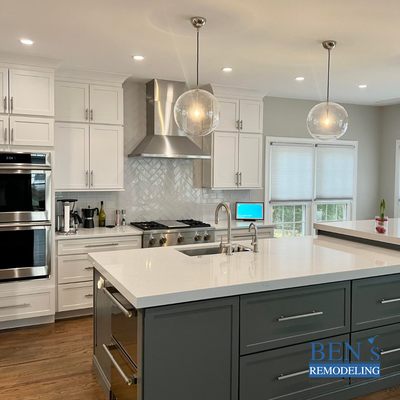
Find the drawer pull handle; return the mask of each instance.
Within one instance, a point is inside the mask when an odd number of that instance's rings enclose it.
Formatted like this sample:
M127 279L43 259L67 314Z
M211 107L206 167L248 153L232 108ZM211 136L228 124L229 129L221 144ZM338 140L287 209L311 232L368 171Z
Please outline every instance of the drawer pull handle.
M400 352L400 348L395 348L393 349L385 350L381 349L380 352L380 354L381 356L393 353Z
M391 299L381 299L379 302L382 304L387 304L396 302L400 302L400 298L395 298Z
M93 296L93 294L87 294L86 293L85 298L92 298Z
M105 352L116 369L127 385L130 386L137 383L137 376L135 375L131 378L128 377L124 372L111 353L107 345L103 344L103 348Z
M102 289L104 293L119 309L127 318L131 318L133 315L132 311L128 310L108 291L106 287L103 287Z
M286 375L282 374L276 378L278 379L276 380L280 381L292 378L299 376L304 375L309 373L309 369L308 369L306 370L305 370Z
M94 267L92 266L88 267L83 268L87 271L90 271L94 269Z
M302 314L284 317L284 316L279 317L277 320L278 322L282 322L292 320L298 319L311 317L320 316L324 314L322 311L313 311L310 313Z
M0 306L0 309L4 309L21 308L25 308L30 306L30 304L28 303L22 303L24 304L20 304L5 306Z
M102 247L113 246L117 246L120 244L118 243L106 243L102 244L98 244L86 245L85 248L95 248Z

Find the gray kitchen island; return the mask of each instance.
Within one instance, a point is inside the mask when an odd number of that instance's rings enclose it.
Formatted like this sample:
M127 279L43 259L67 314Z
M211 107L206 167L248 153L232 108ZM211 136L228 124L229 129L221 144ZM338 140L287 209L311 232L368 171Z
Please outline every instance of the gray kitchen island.
M243 251L232 255L216 254L190 257L192 245L187 246L94 253L90 255L95 271L95 321L94 364L100 380L111 399L168 400L189 400L347 399L400 384L400 255L398 251L327 237L305 237L288 239L270 239L259 241L259 252ZM365 342L375 335L381 351L381 377L375 379L309 378L308 373L312 341L327 342L331 340L341 343ZM206 249L219 247L218 243L195 246Z

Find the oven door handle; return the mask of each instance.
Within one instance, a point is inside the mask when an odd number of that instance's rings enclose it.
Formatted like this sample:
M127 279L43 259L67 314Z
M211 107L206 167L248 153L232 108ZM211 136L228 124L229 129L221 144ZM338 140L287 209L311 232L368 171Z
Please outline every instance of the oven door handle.
M103 287L102 289L104 293L119 309L127 318L131 318L133 316L133 312L125 308L112 294L108 291L106 287Z
M0 231L11 230L30 230L43 228L47 228L51 227L51 222L49 221L40 221L36 222L29 222L25 223L21 222L13 223L0 223Z
M47 172L51 171L51 166L41 165L18 165L12 166L8 164L0 164L0 174L27 173L40 173Z
M130 386L137 383L137 376L133 374L133 378L129 378L124 372L113 356L108 347L106 344L103 344L103 348L105 352L120 375L128 386Z

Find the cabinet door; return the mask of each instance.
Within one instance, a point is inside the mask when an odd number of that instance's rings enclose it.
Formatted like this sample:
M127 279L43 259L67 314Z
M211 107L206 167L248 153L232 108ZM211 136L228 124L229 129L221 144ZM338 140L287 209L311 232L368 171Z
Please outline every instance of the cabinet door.
M0 102L1 100L0 107L0 114L9 112L8 111L8 103L9 99L8 94L8 69L6 68L0 68Z
M0 145L8 144L9 142L9 131L8 120L9 120L8 116L2 115L0 115Z
M104 190L111 189L119 189L123 188L123 128L118 126L98 125L90 125L90 186L94 189Z
M240 112L241 128L241 132L263 133L263 102L258 100L240 100Z
M220 109L220 118L218 128L217 126L218 131L230 132L238 130L239 110L239 100L235 99L222 98L218 98Z
M213 187L218 188L233 188L237 187L238 157L238 132L232 132L226 133L224 132L215 132L213 135Z
M85 124L57 123L55 129L55 166L54 170L55 180L55 185L56 189L71 190L80 190L89 188L89 126Z
M252 134L240 133L239 136L239 186L245 188L258 188L262 187L262 156L263 152L262 145L262 134Z
M14 114L53 116L54 114L54 77L52 73L48 72L14 69L10 69L9 77L10 105L10 112Z
M60 81L56 81L55 86L55 112L57 121L80 122L89 121L89 85L80 83Z
M43 118L19 116L10 116L10 145L33 146L54 146L54 120L49 118Z
M123 125L123 91L121 87L94 85L90 85L90 118L91 122L102 124L108 124Z

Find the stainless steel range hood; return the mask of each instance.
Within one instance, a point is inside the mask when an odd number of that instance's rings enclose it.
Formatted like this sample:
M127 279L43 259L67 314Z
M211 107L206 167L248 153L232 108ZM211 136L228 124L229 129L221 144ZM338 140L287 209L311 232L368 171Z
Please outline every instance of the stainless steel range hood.
M187 90L185 83L181 82L170 81L154 79L146 84L146 136L139 144L129 155L129 157L177 158L190 159L210 159L210 155L203 153L202 149L198 146L182 132L179 129L174 120L174 105L179 96Z

